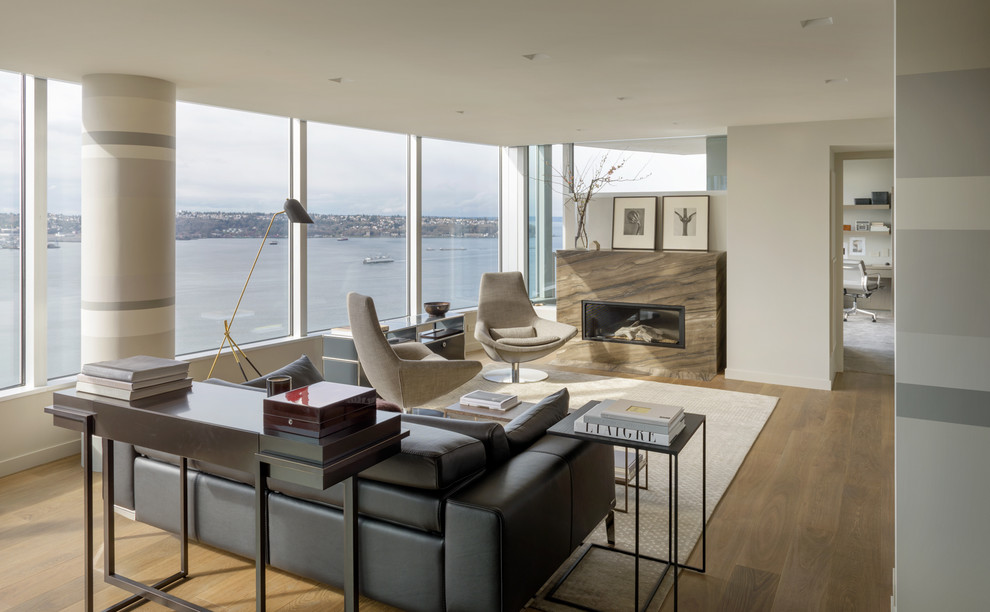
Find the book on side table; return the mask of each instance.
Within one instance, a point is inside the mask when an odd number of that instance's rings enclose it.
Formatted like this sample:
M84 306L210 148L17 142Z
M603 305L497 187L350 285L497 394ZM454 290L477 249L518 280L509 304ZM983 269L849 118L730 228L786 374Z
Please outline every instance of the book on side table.
M574 430L620 439L635 440L668 446L671 442L684 428L683 408L623 400L604 400L574 422ZM614 417L615 413L626 414L628 405L636 406L637 410L633 411L638 415L666 413L676 415L672 418L655 417L651 419ZM656 406L662 406L660 411L649 410Z

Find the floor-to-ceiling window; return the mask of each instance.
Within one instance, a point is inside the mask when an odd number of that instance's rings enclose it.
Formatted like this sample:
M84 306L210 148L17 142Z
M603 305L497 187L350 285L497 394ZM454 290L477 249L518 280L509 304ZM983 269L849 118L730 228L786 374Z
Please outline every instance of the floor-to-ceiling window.
M223 335L223 321L231 316L273 214L281 210L289 190L289 120L285 118L179 102L177 106L176 197L176 354L219 348ZM289 334L288 220L279 214L259 256L256 267L231 328L232 339L239 345Z
M81 156L81 85L56 81L48 81L47 204L48 208L47 293L48 330L47 335L47 375L49 379L75 374L80 369L80 338Z
M481 275L486 271L498 271L499 159L499 147L429 139L423 138L422 143L422 296L424 301L450 301L452 308L476 306Z
M21 383L21 310L22 306L21 287L21 119L22 75L0 71L0 389Z
M554 251L563 248L562 228L563 200L561 182L553 169L562 167L562 145L542 145L528 147L527 229L527 282L530 298L536 301L547 303L555 300L555 264Z
M308 228L307 255L308 331L316 331L347 324L346 295L350 290L365 294L374 298L379 317L386 318L406 315L406 189L407 137L403 135L307 122L307 165L308 185L307 208L316 223Z

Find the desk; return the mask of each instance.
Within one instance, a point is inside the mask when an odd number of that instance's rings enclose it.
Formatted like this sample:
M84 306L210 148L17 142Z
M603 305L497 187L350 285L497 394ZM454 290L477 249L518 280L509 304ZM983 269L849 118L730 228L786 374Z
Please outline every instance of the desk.
M870 310L894 310L893 289L894 266L881 265L866 265L866 271L868 275L874 275L879 274L881 279L881 287L868 298L863 298L858 301L858 305L861 309ZM845 308L851 307L851 298L847 298L848 305L844 303Z
M678 567L704 573L706 558L706 416L701 414L685 413L685 427L669 446L574 431L574 422L599 403L593 400L563 419L547 430L548 434L556 435L627 448L636 451L648 451L667 455L669 476L668 487L668 526L669 560L655 558L640 554L639 547L640 519L639 498L639 470L635 476L635 527L634 550L630 551L593 544L578 558L548 594L547 600L573 606L577 604L554 597L557 588L563 583L589 550L594 547L634 556L634 611L639 612L639 560L642 558L667 564L642 607L644 611L655 595L668 571L673 569L673 583L674 611L678 606ZM678 456L700 428L702 432L702 562L700 568L678 563Z
M358 594L357 489L354 475L398 452L401 439L409 435L386 422L398 418L398 414L378 412L376 426L385 431L398 431L353 452L341 454L334 451L346 435L333 434L316 440L285 434L266 433L263 424L263 394L255 391L195 382L191 389L131 402L71 391L54 393L52 405L44 410L53 415L54 425L83 433L85 585L86 612L93 611L93 575L92 436L103 436L105 581L135 594L107 610L118 610L146 599L176 610L206 610L163 591L164 587L188 577L188 539L186 503L187 459L195 459L255 474L256 610L265 611L265 570L268 548L267 481L269 477L323 490L344 481L345 569L345 610L357 610ZM114 554L113 440L144 446L180 456L180 571L151 586L142 584L116 573Z

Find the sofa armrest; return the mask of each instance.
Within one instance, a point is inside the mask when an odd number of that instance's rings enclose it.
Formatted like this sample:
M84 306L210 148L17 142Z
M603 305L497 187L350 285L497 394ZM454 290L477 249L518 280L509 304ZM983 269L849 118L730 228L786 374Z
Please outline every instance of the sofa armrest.
M571 476L566 462L548 453L524 452L448 499L445 511L445 575L447 611L497 611L521 609L571 553Z
M504 463L510 456L509 445L505 430L500 423L488 421L472 421L423 415L402 414L401 419L403 423L413 423L430 426L468 436L481 441L485 447L487 468L492 468Z

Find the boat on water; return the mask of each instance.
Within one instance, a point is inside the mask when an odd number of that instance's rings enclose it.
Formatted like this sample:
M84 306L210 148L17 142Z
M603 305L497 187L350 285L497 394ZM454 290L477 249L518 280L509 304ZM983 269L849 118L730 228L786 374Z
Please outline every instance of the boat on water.
M50 249L55 249L60 248L60 245L56 242L48 242L47 244L47 248Z
M346 237L339 237L335 240L340 241L345 241L350 240Z
M394 259L388 255L377 255L364 258L363 263L366 264L389 263L394 262Z
M267 243L270 245L278 245L278 241L276 240L271 240Z

